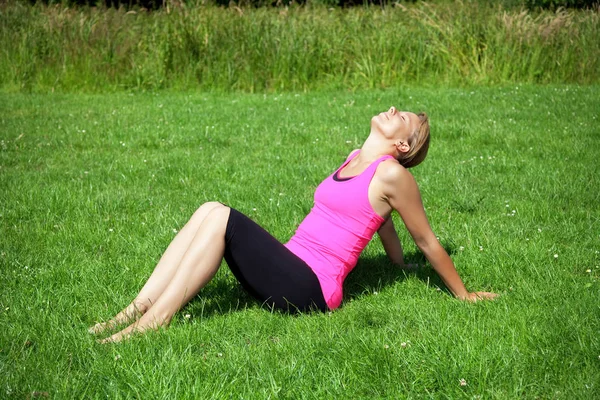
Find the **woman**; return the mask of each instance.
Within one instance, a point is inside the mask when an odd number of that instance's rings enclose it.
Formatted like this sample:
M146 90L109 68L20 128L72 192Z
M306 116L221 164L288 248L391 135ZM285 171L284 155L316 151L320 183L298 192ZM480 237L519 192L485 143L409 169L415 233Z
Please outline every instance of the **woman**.
M468 292L448 255L438 242L428 223L415 180L407 169L424 161L429 145L429 126L427 115L398 111L392 107L372 118L370 134L360 150L353 151L339 169L320 184L315 193L315 205L288 243L283 245L252 221L237 211L220 203L212 202L202 205L170 244L147 282L132 303L108 322L97 324L90 329L90 333L99 333L123 323L135 322L101 342L116 342L136 332L169 324L175 312L188 302L212 279L224 258L236 277L247 291L269 306L288 311L303 311L313 308L324 310L337 308L342 300L342 285L346 276L356 264L358 257L377 230L385 250L393 262L404 268L403 251L390 216L393 210L398 212L415 242L452 293L461 300L492 299L498 295L488 292Z

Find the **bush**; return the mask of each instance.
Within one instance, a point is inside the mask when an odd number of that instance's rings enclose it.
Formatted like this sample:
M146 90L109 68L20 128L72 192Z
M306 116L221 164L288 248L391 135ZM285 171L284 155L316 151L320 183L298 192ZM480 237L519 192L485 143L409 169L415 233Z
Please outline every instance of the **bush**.
M532 9L539 8L546 9L569 8L590 8L597 7L599 3L598 0L526 0L525 3L528 8Z
M505 10L475 1L420 3L398 7L353 7L345 9L318 7L259 8L233 7L173 7L172 3L154 12L86 7L0 5L0 90L40 90L89 91L178 88L227 91L257 91L308 90L324 88L383 88L414 84L439 85L530 83L598 83L600 76L600 20L598 12L589 10L528 11L520 9Z
M37 3L50 4L63 4L69 6L101 6L117 8L122 7L128 8L139 7L152 10L156 10L166 6L176 7L184 5L190 7L210 4L227 7L231 5L247 7L264 7L298 5L312 5L330 7L351 7L368 5L391 6L423 2L419 0L29 0L33 4ZM479 0L482 4L495 6L499 4L506 8L515 8L526 7L530 9L546 9L555 10L559 8L591 8L599 6L599 0ZM434 0L427 3L454 3L461 0Z

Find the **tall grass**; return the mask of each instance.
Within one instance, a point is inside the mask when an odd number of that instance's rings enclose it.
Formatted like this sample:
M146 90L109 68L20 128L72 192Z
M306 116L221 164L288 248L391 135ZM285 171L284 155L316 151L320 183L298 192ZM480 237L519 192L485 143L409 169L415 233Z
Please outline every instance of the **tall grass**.
M455 85L521 83L598 83L600 75L600 27L598 10L537 12L488 6L477 1L458 2L344 9L330 9L314 7L266 8L220 8L212 6L187 7L183 5L154 12L91 8L68 8L62 5L34 6L11 2L0 6L0 88L4 91L111 91L123 89L195 88L204 90L237 91L310 90L324 88L382 88L413 84L446 84Z

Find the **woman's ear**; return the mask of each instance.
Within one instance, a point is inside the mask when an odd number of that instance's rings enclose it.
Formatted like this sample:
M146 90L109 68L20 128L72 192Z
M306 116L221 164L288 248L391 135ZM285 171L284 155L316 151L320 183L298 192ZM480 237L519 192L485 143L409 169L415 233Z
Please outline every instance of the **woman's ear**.
M410 145L406 142L401 140L397 140L395 144L396 148L397 149L399 153L407 153L410 149Z

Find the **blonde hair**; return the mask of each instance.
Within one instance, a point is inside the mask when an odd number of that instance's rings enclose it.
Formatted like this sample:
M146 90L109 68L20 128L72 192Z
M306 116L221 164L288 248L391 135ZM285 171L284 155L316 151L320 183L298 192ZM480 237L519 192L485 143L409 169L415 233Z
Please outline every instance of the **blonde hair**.
M412 134L407 141L411 149L406 153L401 153L398 158L399 163L406 168L414 167L420 164L425 158L428 151L430 140L430 129L428 117L425 113L419 113L418 116L420 120L419 127Z

